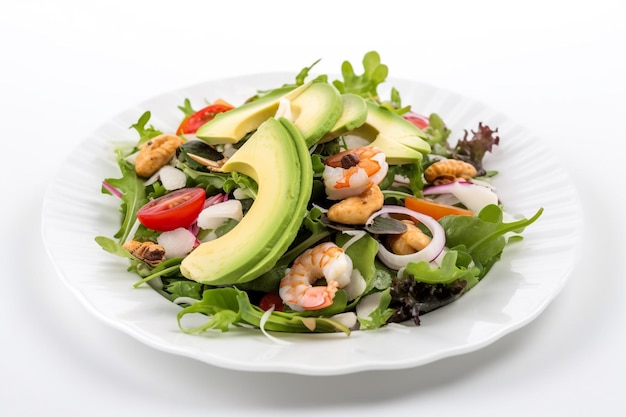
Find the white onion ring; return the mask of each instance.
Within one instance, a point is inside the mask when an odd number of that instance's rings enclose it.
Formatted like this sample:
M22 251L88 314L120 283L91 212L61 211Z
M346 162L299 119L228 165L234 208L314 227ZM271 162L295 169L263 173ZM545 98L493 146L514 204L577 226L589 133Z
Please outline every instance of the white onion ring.
M435 219L431 217L404 207L389 205L385 205L381 209L370 216L365 225L370 225L376 217L391 213L404 214L416 219L430 230L432 238L429 244L424 248L416 253L405 255L397 255L386 249L383 244L379 244L378 255L381 261L388 267L395 270L405 267L408 263L425 261L429 263L437 259L444 249L445 245L445 232L443 228Z

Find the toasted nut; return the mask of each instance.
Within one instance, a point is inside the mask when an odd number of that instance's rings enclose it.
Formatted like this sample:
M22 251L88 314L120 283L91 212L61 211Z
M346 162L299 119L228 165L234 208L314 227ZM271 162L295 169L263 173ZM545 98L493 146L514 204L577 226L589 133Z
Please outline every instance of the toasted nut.
M220 172L224 172L222 167L228 160L227 156L220 160L216 161L193 154L187 153L188 157L198 163L206 167L211 171Z
M430 243L431 238L424 233L410 220L403 220L401 221L407 225L407 231L401 234L395 235L387 235L386 242L392 252L399 255L405 255L417 252L425 248Z
M122 245L125 249L134 256L153 267L165 260L165 250L162 246L150 241L142 242L131 240Z
M371 215L382 207L384 203L384 197L379 187L373 184L361 194L349 197L331 206L327 213L328 219L334 222L346 224L357 225L364 224Z
M138 175L144 177L149 177L158 171L162 167L168 163L176 153L176 149L184 142L181 138L175 135L169 134L162 134L151 139L142 146L135 160L135 170Z
M426 182L437 185L462 180L469 180L469 179L477 176L477 169L471 164L460 160L452 159L444 159L436 162L432 164L425 170L424 175Z

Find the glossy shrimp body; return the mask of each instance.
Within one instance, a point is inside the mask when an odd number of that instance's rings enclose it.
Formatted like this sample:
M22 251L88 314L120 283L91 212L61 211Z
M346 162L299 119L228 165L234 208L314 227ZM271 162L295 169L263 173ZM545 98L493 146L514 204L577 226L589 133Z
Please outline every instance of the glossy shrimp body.
M284 303L288 305L291 309L297 311L322 309L331 305L338 288L342 288L349 285L353 267L351 258L339 247L330 241L305 250L294 262L280 282L279 294ZM326 286L315 286L313 285L319 278L325 278Z
M377 185L384 179L388 171L388 166L385 155L380 149L370 146L357 148L348 150L331 156L326 160L323 174L323 178L327 195L330 200L338 200L353 196L360 194L372 185Z

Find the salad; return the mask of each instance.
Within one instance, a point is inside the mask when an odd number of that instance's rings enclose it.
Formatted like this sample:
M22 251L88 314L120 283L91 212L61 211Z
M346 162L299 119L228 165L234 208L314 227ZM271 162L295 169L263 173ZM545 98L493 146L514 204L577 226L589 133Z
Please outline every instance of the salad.
M408 322L419 326L423 315L455 301L476 286L500 258L506 246L522 238L521 233L542 215L541 208L529 218L508 213L490 179L498 175L485 164L485 157L500 141L497 129L480 123L455 139L440 115L422 113L401 102L401 93L392 87L388 98L379 97L378 88L387 79L388 69L374 50L363 56L363 74L357 74L349 61L342 63L340 80L321 74L307 81L315 63L299 72L293 83L251 93L246 103L229 103L226 97L212 97L197 110L187 98L180 106L181 120L178 126L153 126L149 109L130 128L137 132L137 140L115 149L120 177L103 179L101 192L120 200L120 227L114 235L94 238L105 251L128 259L128 270L138 275L135 287L147 285L181 308L176 319L182 332L228 331L235 327L253 327L266 331L309 333L373 330L392 323ZM188 316L202 317L201 323L189 325Z

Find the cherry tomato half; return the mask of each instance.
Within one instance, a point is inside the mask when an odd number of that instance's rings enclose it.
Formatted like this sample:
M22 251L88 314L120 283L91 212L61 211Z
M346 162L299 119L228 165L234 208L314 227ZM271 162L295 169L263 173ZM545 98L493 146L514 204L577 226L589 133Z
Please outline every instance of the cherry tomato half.
M421 129L422 129L426 128L429 124L429 118L423 115L417 113L411 112L406 113L402 116L408 121L415 125L417 127Z
M197 218L203 208L206 197L205 189L200 188L184 188L172 192L153 200L146 204L138 210L137 217L141 224L150 229L163 232L173 230L180 227L189 227Z
M277 292L272 292L264 295L259 302L259 308L265 311L269 310L273 305L275 311L283 311L284 304L280 296Z
M233 109L233 106L229 104L220 102L218 103L212 104L192 114L184 119L181 123L176 132L177 135L184 134L193 134L204 124L213 119L218 114Z

